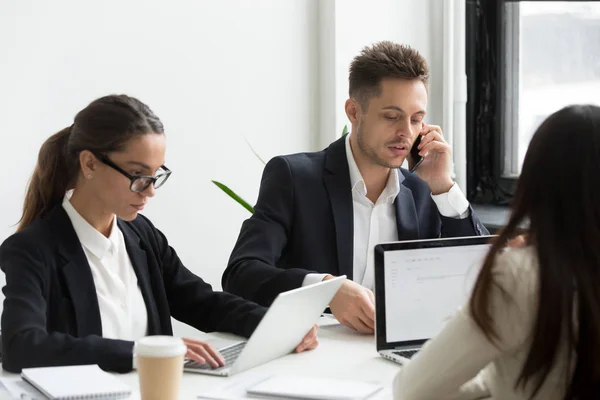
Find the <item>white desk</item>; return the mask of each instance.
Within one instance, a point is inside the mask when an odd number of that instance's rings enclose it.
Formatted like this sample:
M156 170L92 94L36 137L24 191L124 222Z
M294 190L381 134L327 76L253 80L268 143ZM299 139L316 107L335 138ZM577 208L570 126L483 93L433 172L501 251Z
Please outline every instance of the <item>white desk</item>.
M182 383L180 399L185 400L195 399L198 394L233 383L237 380L250 380L255 377L268 376L275 374L294 374L302 376L314 376L380 382L387 388L373 399L391 399L391 385L395 376L399 370L400 366L379 356L376 351L374 336L359 334L327 318L322 318L321 327L318 334L319 340L319 347L315 350L298 354L292 354L227 378L190 373L184 373ZM126 374L117 376L134 389L138 390L138 379L136 371ZM12 375L2 371L3 377Z

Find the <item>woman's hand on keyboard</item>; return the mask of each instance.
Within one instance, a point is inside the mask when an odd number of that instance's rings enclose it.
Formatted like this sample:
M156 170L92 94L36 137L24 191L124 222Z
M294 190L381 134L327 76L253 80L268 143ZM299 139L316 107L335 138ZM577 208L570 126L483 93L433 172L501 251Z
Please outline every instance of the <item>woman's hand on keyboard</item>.
M298 353L308 350L314 350L318 345L318 339L317 337L318 325L314 325L312 329L306 335L301 343L296 347L295 351Z
M199 340L187 338L182 338L187 347L187 352L185 357L202 364L206 363L215 368L221 367L225 365L225 360L217 350L211 345L205 342Z

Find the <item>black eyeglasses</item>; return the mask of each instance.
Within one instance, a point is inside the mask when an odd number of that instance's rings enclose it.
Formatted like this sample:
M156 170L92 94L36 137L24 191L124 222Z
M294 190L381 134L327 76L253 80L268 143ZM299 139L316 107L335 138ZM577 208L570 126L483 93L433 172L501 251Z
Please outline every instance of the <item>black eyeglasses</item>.
M135 176L128 173L113 162L104 155L96 155L97 158L103 163L119 172L130 180L130 191L138 193L144 191L152 184L156 190L165 183L172 172L166 166L162 165L161 168L164 172L160 173L155 176Z

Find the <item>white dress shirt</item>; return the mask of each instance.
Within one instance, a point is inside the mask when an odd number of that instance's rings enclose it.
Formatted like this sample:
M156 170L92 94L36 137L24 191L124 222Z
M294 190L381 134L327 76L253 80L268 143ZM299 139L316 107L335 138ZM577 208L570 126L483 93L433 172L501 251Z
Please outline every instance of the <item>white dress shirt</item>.
M126 249L123 235L118 226L114 217L110 234L108 238L103 235L87 222L74 208L66 195L63 201L62 205L68 216L80 241L91 270L98 300L102 330L102 338L117 339L134 341L147 335L147 310L137 279L134 269Z
M347 161L349 169L353 203L354 230L353 247L353 280L372 290L374 286L374 246L380 243L398 240L397 222L394 202L401 189L398 169L391 169L384 189L375 203L367 198L367 188L354 158L350 143L350 134L348 134L345 141ZM431 196L441 215L451 218L464 218L468 217L469 202L455 183L449 192ZM321 281L328 274L308 274L303 281L303 286Z

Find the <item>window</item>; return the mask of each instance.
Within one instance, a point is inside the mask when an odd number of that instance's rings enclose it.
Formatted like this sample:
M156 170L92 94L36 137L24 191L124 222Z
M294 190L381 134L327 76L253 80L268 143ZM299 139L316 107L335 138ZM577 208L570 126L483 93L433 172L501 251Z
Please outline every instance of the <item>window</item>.
M543 120L552 113L567 105L577 103L600 103L600 3L556 1L523 1L505 3L505 43L506 65L505 107L506 129L505 138L503 175L509 177L518 177L531 136Z
M600 104L600 2L588 1L525 1L467 0L467 70L469 98L467 108L468 197L472 201L482 203L505 204L509 202L531 137L538 126L548 115L569 104L578 103Z

